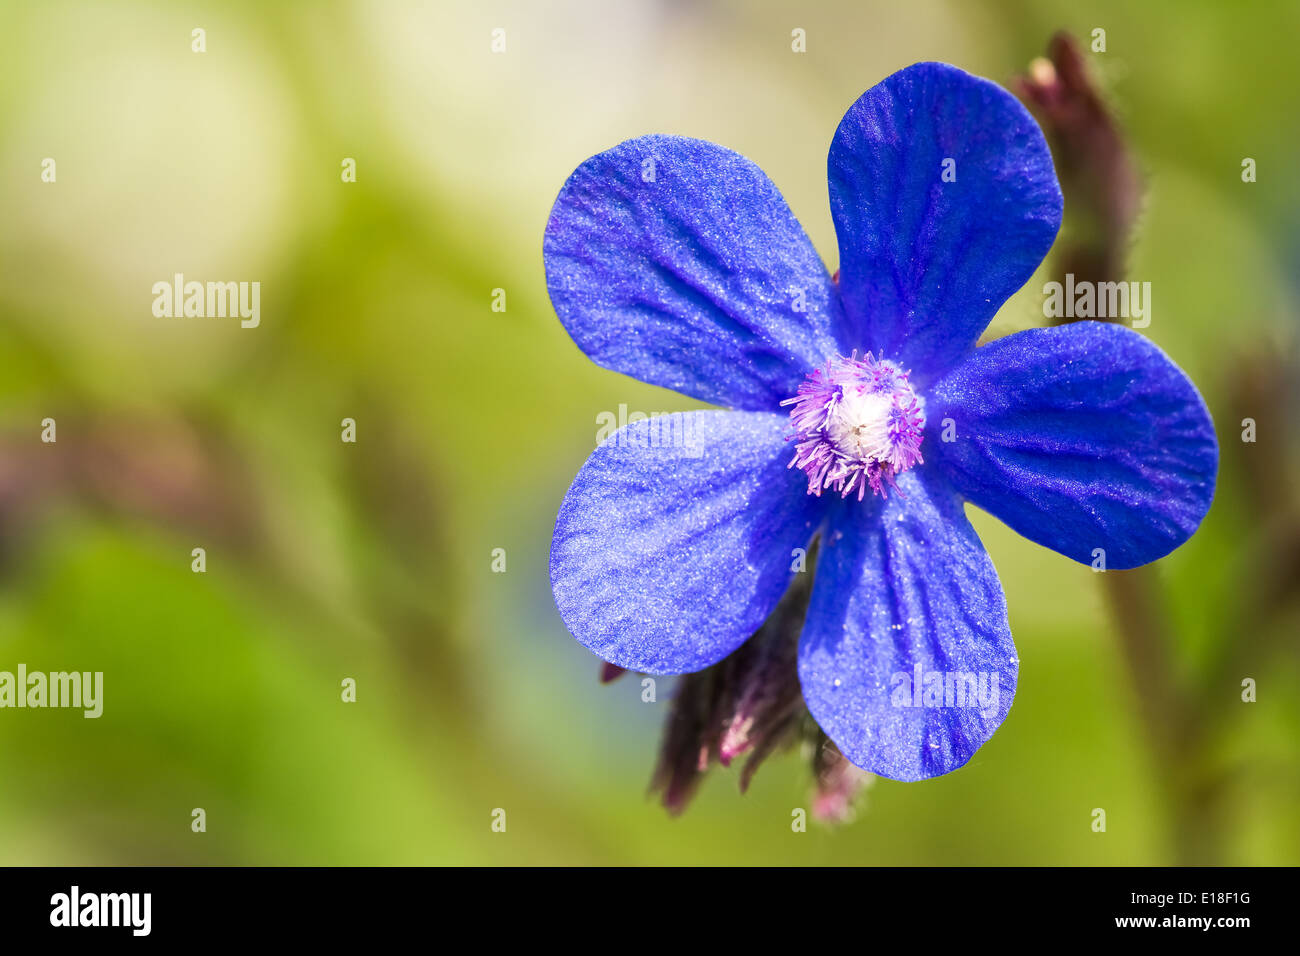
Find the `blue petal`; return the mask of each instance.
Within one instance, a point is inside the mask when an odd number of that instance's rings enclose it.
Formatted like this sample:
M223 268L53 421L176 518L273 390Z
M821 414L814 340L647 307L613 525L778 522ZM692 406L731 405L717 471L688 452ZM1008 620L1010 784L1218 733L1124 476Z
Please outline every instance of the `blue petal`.
M839 240L840 283L849 320L856 326L857 345L896 360L918 380L950 366L974 344L1000 306L1030 277L1052 244L1061 220L1062 198L1047 146L1035 121L1012 95L993 83L945 64L921 63L897 72L864 94L847 112L837 130L829 152L830 202ZM954 182L943 182L946 161L953 160Z
M824 512L819 499L807 495L804 475L787 467L792 451L784 440L789 420L772 413L698 411L629 424L596 449L576 478L560 509L551 549L551 580L557 606L572 635L599 657L629 669L660 674L691 672L716 663L744 642L764 621L790 583L795 548L806 548Z
M805 373L841 350L831 331L836 303L827 270L774 185L756 165L733 151L704 141L672 136L648 136L625 142L584 162L566 183L553 208L543 244L548 287L557 314L577 344L599 365L706 401L739 409L776 410L779 401L794 394Z
M1193 533L1211 505L1219 455L1212 420L1196 388L1160 349L1136 332L1119 326L1091 321L1021 332L987 344L935 386L927 397L927 455L935 456L961 494L1023 535L1080 562L1094 563L1094 549L1104 549L1107 568L1131 568L1158 559L1180 545ZM951 419L956 440L942 442L943 419Z
M958 495L931 469L924 466L904 473L897 482L906 498L894 493L882 503L848 501L828 520L832 531L824 537L799 654L799 674L805 699L819 725L853 763L871 772L897 780L914 781L947 773L964 765L1004 720L1013 700L1019 665L1009 628L1004 597L993 565L965 516ZM931 679L944 682L938 697L926 699ZM975 681L975 694L969 694L968 677Z

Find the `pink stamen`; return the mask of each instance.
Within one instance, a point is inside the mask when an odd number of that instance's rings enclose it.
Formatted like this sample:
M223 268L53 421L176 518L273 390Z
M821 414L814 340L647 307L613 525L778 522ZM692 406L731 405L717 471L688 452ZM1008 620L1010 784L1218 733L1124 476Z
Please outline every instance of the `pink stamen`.
M923 460L920 449L925 421L922 402L909 384L908 375L887 359L876 360L869 352L859 359L855 350L852 356L829 358L824 368L814 369L800 385L796 396L780 403L791 407L790 418L794 433L788 438L797 442L789 467L799 467L808 477L808 493L819 496L826 487L840 492L845 499L856 489L858 500L863 500L868 489L884 498L886 485L898 491L894 477Z

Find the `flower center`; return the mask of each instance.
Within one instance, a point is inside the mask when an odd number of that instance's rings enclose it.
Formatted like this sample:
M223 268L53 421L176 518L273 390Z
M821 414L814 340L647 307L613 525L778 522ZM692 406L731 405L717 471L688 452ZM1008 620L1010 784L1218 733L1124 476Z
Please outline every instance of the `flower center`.
M806 377L796 396L780 403L792 407L790 414L797 449L789 467L799 467L808 476L808 493L819 496L824 488L833 488L846 497L855 490L860 501L868 489L884 497L886 484L896 488L894 476L923 461L920 452L924 423L923 402L914 392L905 373L889 360L876 360L869 352L859 360L856 352L850 357L835 357Z

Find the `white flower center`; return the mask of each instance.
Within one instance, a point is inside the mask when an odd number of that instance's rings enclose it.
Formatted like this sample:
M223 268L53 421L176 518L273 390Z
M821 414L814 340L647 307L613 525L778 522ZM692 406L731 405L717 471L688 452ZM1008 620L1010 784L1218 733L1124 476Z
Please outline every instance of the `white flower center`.
M864 388L845 387L839 402L830 414L826 424L826 435L841 453L863 461L886 460L892 451L889 430L893 401L892 393L888 391L869 391Z

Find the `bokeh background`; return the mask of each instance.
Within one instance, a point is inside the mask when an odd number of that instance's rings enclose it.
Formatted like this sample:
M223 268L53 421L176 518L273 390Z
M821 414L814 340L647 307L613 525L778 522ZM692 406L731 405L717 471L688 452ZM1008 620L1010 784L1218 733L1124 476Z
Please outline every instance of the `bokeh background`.
M0 863L1124 864L1300 862L1300 665L1296 648L1300 539L1295 382L1300 260L1298 6L1106 2L526 2L6 2L0 3L0 669L104 671L106 712L0 710ZM694 408L690 401L594 367L567 338L546 298L540 239L558 187L587 156L647 131L701 136L745 153L769 173L834 269L824 156L839 116L861 92L907 63L938 58L1009 85L1060 27L1086 37L1107 30L1107 51L1087 58L1126 134L1147 187L1130 254L1130 277L1153 283L1153 324L1145 331L1198 382L1217 421L1223 454L1217 502L1192 542L1125 585L1145 616L1134 629L1103 577L972 514L1002 577L1023 665L1008 722L961 772L916 785L876 781L851 825L792 833L791 808L809 805L806 754L773 756L741 797L734 771L713 773L685 815L673 820L646 791L672 681L646 704L634 679L600 685L597 661L568 636L552 605L546 568L552 521L568 483L592 448L601 411ZM151 286L179 271L194 279L261 281L261 327L242 330L235 319L154 319ZM1043 324L1040 275L999 313L989 336ZM1241 158L1257 159L1258 183L1241 182ZM39 441L43 418L57 419L57 444ZM192 548L207 548L207 573L191 573ZM342 418L357 420L357 444L340 442ZM343 158L356 158L357 183L340 182ZM207 833L190 832L194 807L207 810ZM1258 681L1258 702L1241 702L1243 678ZM1257 443L1239 440L1246 416L1258 421ZM57 160L57 183L41 182L43 158ZM507 810L507 832L490 831L492 809ZM791 52L792 29L807 31L807 53ZM506 29L506 52L490 52L492 29ZM339 700L346 677L357 680L357 703ZM492 549L506 549L507 572L492 573ZM1092 809L1106 809L1107 832L1092 832ZM206 30L206 53L191 52L193 28Z

